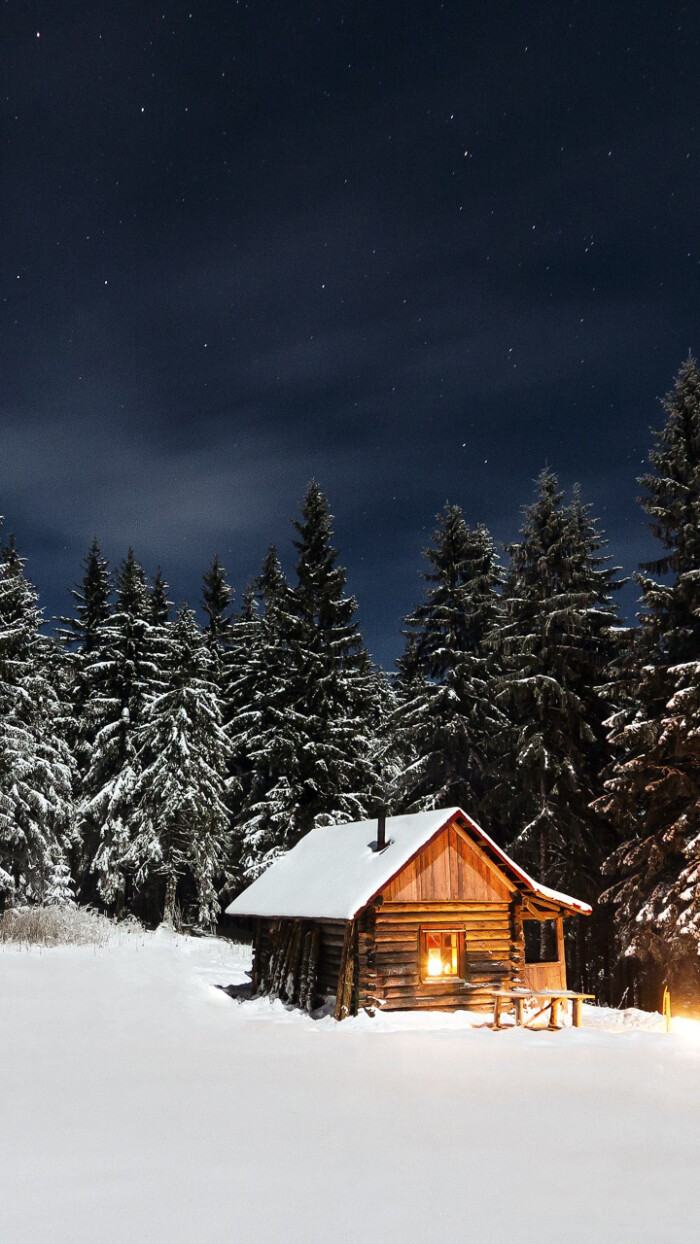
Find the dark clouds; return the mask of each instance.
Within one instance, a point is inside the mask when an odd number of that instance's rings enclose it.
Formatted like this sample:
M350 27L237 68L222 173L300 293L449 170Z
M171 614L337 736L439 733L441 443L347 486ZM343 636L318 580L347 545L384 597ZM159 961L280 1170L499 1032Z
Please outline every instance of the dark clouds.
M389 662L397 652L400 617L416 602L420 558L437 510L449 497L503 540L513 538L534 478L546 460L568 485L579 479L628 571L649 548L634 497L662 394L696 336L700 245L697 214L700 165L697 66L700 17L687 5L522 4L313 4L87 5L38 6L37 19L7 5L2 70L0 497L50 613L66 610L65 592L94 533L114 560L132 543L151 571L161 562L176 597L198 600L200 574L217 549L239 590L273 539L289 564L292 516L311 475L329 492L341 550L373 653Z

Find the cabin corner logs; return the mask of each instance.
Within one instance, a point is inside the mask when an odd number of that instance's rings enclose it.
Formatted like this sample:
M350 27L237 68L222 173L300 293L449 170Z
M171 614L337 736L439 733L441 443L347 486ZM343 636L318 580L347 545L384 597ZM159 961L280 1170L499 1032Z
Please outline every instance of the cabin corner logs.
M561 907L521 891L499 866L461 833L459 824L451 824L408 863L351 919L257 919L254 951L253 992L268 994L311 1011L329 999L334 999L334 1017L340 1020L363 1009L488 1010L493 1006L491 990L522 985L532 988L566 987ZM525 962L524 920L556 920L557 961L530 965ZM427 950L431 934L451 936L457 968L451 976L432 979L428 971Z

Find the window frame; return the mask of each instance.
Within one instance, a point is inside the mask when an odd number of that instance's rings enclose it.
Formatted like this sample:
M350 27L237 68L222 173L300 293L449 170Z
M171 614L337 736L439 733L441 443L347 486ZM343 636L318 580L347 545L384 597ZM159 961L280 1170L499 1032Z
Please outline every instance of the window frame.
M421 984L443 984L465 980L464 970L465 958L465 936L463 928L455 927L433 927L420 925L419 953L420 973ZM427 939L430 936L451 937L456 935L457 943L457 972L437 975L429 975L427 970L428 962L428 950Z
M556 928L557 918L553 916L546 919L524 919L523 924L523 961L526 966L535 966L555 963L559 961L557 934ZM547 926L549 945L548 950L554 952L549 957L541 958L538 949L536 958L528 958L528 941L525 928L526 924L528 926L527 933L531 935L531 941L538 941L542 924Z

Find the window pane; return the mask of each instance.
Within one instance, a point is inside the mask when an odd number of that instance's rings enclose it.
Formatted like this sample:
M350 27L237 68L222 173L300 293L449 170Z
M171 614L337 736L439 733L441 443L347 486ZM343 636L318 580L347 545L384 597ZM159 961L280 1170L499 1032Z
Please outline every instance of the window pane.
M443 973L443 968L442 955L439 947L431 947L428 949L427 970L428 977L440 977Z
M424 973L427 978L434 979L459 976L459 933L450 931L430 932L425 930L422 935L423 941L423 955Z
M526 919L523 926L525 941L525 963L552 962L558 960L558 954L556 934L556 925L554 921L540 921L532 919Z

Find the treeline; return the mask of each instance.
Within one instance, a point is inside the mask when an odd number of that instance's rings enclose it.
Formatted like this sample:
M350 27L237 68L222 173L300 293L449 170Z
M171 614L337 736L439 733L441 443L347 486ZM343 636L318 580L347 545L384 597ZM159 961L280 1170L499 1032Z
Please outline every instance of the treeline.
M335 548L328 503L316 482L306 493L295 528L295 581L287 581L273 547L236 608L224 568L216 556L203 579L204 627L186 605L174 613L161 572L150 581L131 550L114 573L93 541L72 611L54 638L44 635L37 597L11 538L0 550L0 904L77 901L144 918L212 927L224 903L315 825L374 816L381 805L396 813L460 804L539 879L594 904L592 920L579 920L567 948L573 982L607 1000L656 1005L664 982L680 996L698 997L700 968L700 373L690 357L664 402L666 420L652 450L641 503L660 547L659 557L635 576L642 595L638 625L621 626L615 596L623 581L605 553L606 540L577 489L567 499L550 470L541 473L517 541L500 555L484 525L470 525L457 504L444 507L425 555L423 597L405 622L405 648L393 676L371 664Z

